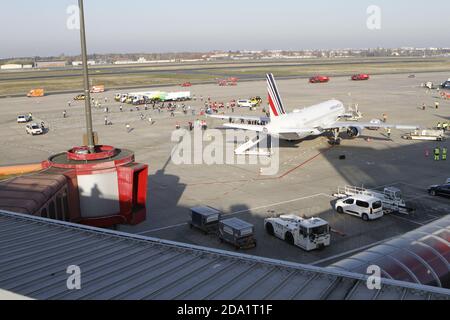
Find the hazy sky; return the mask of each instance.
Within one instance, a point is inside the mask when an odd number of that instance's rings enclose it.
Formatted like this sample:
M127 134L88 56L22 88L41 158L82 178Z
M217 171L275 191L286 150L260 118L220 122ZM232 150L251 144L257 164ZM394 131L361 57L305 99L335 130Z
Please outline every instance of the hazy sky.
M252 49L271 49L348 48L417 46L415 47L450 47L450 1L402 0L343 0L339 1L333 0L191 0L85 0L86 21L89 53L103 53L193 51ZM79 30L67 30L66 23L69 16L66 12L68 6L76 4L77 0L8 0L1 3L0 36L0 58L19 56L40 56L79 53ZM378 5L381 9L381 30L369 30L366 25L368 15L366 11L369 5Z

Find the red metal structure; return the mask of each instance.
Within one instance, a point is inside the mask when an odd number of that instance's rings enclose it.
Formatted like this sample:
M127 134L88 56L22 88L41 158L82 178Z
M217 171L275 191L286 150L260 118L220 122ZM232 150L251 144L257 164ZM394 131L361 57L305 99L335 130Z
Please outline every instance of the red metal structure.
M75 147L67 152L54 155L41 165L48 170L44 172L63 176L67 179L68 191L68 213L69 221L100 227L109 227L119 224L138 224L146 219L146 207L148 166L134 162L134 153L128 150L120 149L109 146L95 146L95 153L89 153L87 147Z
M371 77L367 74L356 74L351 77L351 79L354 81L360 81L369 80L370 78Z
M310 83L326 83L330 81L330 78L328 76L324 76L318 75L317 76L311 77L309 80Z

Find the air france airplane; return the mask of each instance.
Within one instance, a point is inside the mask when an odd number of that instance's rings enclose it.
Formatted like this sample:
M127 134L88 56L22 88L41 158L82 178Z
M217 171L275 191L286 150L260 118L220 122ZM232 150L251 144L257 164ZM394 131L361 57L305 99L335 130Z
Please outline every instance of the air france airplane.
M409 129L414 130L419 128L418 126L389 124L383 123L365 123L350 121L340 121L348 115L342 102L335 100L331 100L288 113L286 112L274 78L272 74L266 74L267 82L268 96L270 111L270 117L244 116L212 115L210 117L230 120L230 122L223 125L224 127L258 132L262 132L273 137L284 140L293 141L300 140L310 136L318 136L330 131L334 136L333 143L339 143L339 133L346 130L349 137L354 138L360 136L363 130L367 128L378 128ZM233 120L244 120L256 121L266 125L254 125L233 123Z

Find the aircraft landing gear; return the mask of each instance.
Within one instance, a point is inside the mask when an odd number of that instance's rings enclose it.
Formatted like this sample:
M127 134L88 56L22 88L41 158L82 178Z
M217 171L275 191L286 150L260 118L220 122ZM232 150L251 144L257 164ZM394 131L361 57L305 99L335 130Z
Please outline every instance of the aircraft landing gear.
M333 137L331 137L329 141L330 145L340 145L341 141L341 139L339 137L339 133L340 133L339 129L333 129L332 131Z

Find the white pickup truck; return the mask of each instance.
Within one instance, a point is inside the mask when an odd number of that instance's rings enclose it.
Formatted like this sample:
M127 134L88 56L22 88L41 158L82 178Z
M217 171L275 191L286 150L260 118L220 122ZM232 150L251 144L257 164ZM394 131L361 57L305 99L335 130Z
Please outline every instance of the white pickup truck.
M320 218L314 217L309 219L305 219L294 215L283 215L273 218L266 218L264 221L265 228L268 233L276 237L300 248L306 251L309 251L322 248L330 245L330 241L331 237L330 232L330 228L328 222Z

